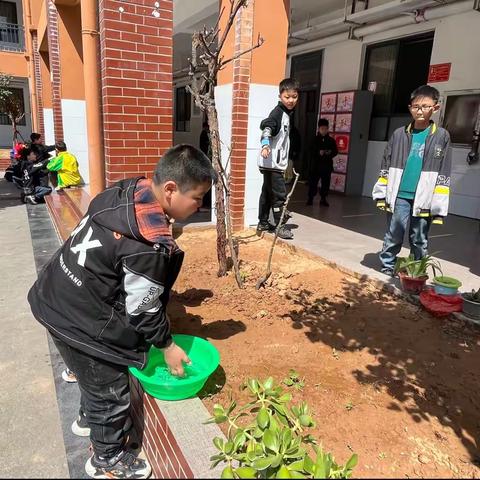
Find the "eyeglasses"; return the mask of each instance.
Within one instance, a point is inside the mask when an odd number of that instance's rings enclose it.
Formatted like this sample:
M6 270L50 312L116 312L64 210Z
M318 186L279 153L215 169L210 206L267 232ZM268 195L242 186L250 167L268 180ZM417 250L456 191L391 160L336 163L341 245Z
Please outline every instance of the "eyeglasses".
M417 111L421 110L422 111L427 112L435 108L435 105L411 105L408 107L412 110Z

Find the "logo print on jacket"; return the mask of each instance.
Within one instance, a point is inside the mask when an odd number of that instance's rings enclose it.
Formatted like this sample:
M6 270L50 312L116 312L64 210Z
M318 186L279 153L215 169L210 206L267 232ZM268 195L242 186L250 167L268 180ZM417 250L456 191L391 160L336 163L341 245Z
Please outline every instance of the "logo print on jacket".
M93 248L97 248L102 246L101 242L95 239L91 240L93 233L93 228L90 226L82 242L77 244L76 246L70 248L73 253L79 253L79 257L77 261L78 264L83 267L85 266L86 256L87 251ZM72 243L76 236L85 226L88 220L89 216L86 216L79 224L75 230L71 233Z

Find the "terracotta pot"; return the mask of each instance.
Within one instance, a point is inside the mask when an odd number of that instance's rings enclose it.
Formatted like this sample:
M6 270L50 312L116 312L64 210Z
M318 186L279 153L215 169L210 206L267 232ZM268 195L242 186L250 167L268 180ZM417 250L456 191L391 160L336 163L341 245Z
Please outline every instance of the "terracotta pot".
M423 290L428 279L428 275L420 277L409 277L403 273L399 273L402 288L405 292L415 294L419 294Z

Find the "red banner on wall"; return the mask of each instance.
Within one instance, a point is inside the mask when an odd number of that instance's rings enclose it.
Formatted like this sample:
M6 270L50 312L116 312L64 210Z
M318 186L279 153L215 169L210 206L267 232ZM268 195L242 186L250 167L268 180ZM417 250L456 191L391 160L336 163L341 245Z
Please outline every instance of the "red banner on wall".
M445 63L441 64L430 65L429 72L428 83L443 82L448 81L450 76L451 67L451 63Z

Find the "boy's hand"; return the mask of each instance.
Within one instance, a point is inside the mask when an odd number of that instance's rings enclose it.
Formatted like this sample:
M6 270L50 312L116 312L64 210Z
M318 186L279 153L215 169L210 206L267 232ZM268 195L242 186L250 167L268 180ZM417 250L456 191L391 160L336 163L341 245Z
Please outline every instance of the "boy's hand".
M266 159L270 154L271 150L269 146L268 145L264 145L266 146L263 146L261 152L261 156Z
M184 350L172 342L168 347L162 349L164 354L165 361L172 375L182 377L184 376L184 372L183 363L184 361L187 365L191 365L191 361L184 351Z

